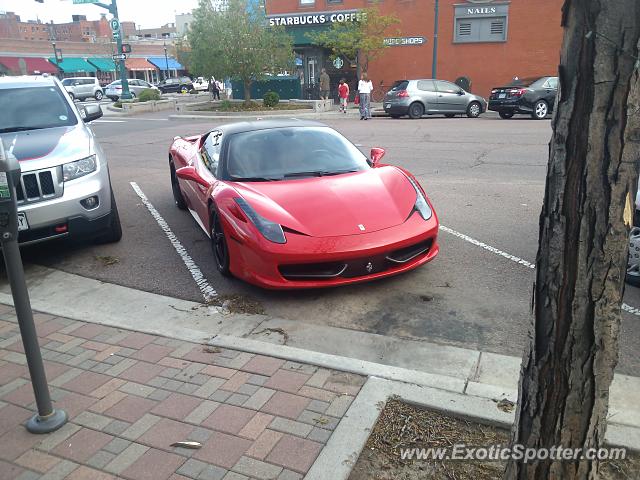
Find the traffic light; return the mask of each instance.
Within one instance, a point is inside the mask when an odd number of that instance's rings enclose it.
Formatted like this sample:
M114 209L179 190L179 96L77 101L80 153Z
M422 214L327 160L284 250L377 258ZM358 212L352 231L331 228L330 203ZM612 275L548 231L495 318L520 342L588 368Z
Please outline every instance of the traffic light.
M129 44L122 44L122 53L131 53L131 45Z

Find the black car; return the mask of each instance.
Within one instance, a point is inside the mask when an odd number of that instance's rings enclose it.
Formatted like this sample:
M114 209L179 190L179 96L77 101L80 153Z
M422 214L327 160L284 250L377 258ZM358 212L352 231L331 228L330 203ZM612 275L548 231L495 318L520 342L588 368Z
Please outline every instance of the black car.
M168 78L160 82L156 87L163 93L173 93L177 92L182 93L187 93L193 89L193 84L191 78L187 76L181 76L183 77Z
M537 77L514 80L510 86L492 88L488 109L499 113L500 117L504 119L509 119L515 114L526 114L531 115L533 119L541 120L553 111L558 84L558 77L546 76L544 77Z

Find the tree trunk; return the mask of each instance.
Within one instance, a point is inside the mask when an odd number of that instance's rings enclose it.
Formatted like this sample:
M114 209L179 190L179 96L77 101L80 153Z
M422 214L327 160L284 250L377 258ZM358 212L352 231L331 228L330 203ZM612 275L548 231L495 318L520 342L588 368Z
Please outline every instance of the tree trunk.
M244 88L244 97L245 103L250 103L251 99L251 90L252 80L250 79L245 79L243 80Z
M518 407L512 442L529 448L598 448L604 443L610 386L618 357L618 335L628 247L628 233L640 155L640 79L636 61L640 31L640 2L636 0L565 0L562 23L565 29L559 69L560 87L553 127L544 201L541 217L535 293L535 319L529 347L522 364ZM592 479L597 477L599 462L584 460L560 461L553 460L525 462L510 460L505 475L506 479L548 480Z

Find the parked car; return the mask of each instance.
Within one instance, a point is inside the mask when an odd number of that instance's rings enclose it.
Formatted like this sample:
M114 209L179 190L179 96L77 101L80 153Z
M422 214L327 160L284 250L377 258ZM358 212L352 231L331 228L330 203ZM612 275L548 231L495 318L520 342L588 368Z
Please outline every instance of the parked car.
M104 153L87 123L102 117L100 104L75 105L56 78L48 76L26 76L22 77L0 77L0 137L6 151L15 156L20 163L22 174L16 189L19 220L19 242L23 245L65 237L90 237L102 242L118 242L122 234L118 211L111 185L107 161Z
M394 119L406 115L414 119L420 118L424 115L443 114L448 118L465 114L471 118L476 118L486 110L487 103L484 98L467 92L455 84L444 80L426 79L418 80L402 80L396 82L390 91L386 93L383 101L384 111Z
M193 82L193 88L198 91L208 91L209 86L209 82L206 78L202 77L197 77Z
M129 89L133 98L138 97L143 90L149 89L153 89L161 92L158 88L143 80L137 79L128 79ZM105 90L105 95L113 101L117 101L122 94L122 85L121 80L116 80L108 85Z
M373 147L369 158L338 132L321 123L291 119L234 123L218 127L201 135L175 138L169 152L169 170L174 200L179 209L187 209L209 237L216 267L223 276L232 275L264 288L281 289L330 287L388 277L414 269L432 260L438 253L438 219L426 194L413 175L401 168L380 163L385 150Z
M536 77L514 80L511 85L493 88L491 94L489 101L489 110L498 112L501 118L506 119L512 118L516 114L524 114L531 115L532 118L540 120L545 118L553 112L558 86L558 77L550 76Z
M162 93L173 93L177 92L182 93L187 93L193 89L194 87L193 83L190 77L186 76L174 78L168 78L160 82L157 86Z
M635 205L635 210L633 222L633 227L630 232L628 262L627 266L626 281L629 284L636 287L640 287L640 188L636 194ZM640 177L639 181L638 185L640 185Z
M104 93L99 81L96 77L74 77L70 78L66 78L62 80L62 84L69 95L74 100L85 100L89 98L94 98L99 101L103 98Z

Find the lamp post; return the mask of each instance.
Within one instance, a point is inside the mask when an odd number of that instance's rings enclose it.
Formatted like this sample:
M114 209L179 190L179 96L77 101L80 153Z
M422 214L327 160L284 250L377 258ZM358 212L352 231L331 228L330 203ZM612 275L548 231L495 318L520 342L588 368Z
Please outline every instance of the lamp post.
M439 0L435 0L434 17L434 28L433 45L432 68L432 78L435 79L437 75L438 46L438 39L439 17Z
M164 52L165 58L165 70L164 79L166 80L168 77L168 61L167 50L166 41L163 41Z

